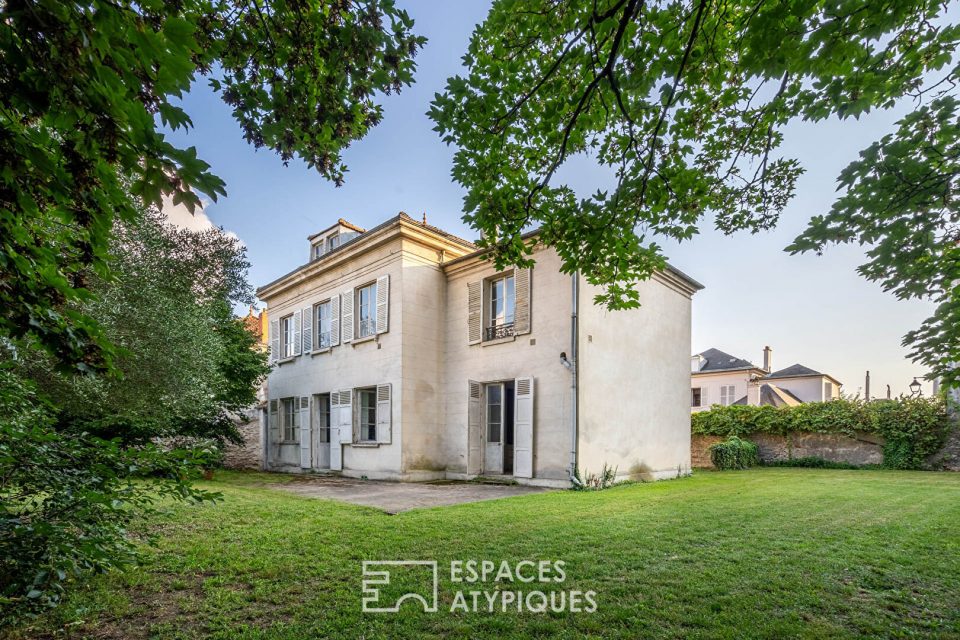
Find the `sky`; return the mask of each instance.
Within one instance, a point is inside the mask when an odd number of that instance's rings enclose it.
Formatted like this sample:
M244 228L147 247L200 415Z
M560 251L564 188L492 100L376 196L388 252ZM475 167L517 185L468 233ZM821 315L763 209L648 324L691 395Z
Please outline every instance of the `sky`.
M800 363L838 378L847 394L862 392L865 371L870 370L872 395L884 394L888 383L894 395L907 392L911 380L927 372L907 359L907 350L900 345L902 336L931 314L934 305L923 301L901 301L856 274L856 267L866 260L859 246L830 247L824 255L789 256L782 250L803 230L810 216L826 212L836 196L836 176L862 149L891 129L900 112L893 110L854 121L792 124L786 131L783 155L799 159L806 172L798 182L797 193L774 231L752 235L744 233L727 236L713 230L709 220L694 240L664 244L670 263L706 286L693 298L693 354L714 347L761 365L764 345L772 347L774 369ZM442 2L398 0L415 20L415 31L429 40L417 59L416 83L399 94L383 97L384 121L343 155L349 169L344 186L338 188L297 160L285 168L279 158L267 150L256 151L245 142L229 110L201 79L183 102L196 127L170 136L173 143L193 146L226 183L228 196L206 206L201 216L237 235L247 247L252 285L259 286L304 264L308 258L308 235L327 227L341 217L368 229L402 210L419 219L425 212L429 223L470 239L478 235L461 221L463 189L449 178L454 150L442 142L425 114L435 93L442 91L448 77L461 72L461 59L474 26L484 19L490 3L475 1ZM588 163L577 161L556 176L583 194L608 184L609 175ZM194 227L206 225L204 218L186 221ZM930 384L924 383L924 395L930 395Z

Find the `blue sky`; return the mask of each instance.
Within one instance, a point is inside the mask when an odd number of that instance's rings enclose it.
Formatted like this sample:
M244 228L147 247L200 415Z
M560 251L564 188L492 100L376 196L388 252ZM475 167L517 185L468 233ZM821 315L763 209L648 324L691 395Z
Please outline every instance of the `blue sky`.
M707 286L693 299L693 352L715 347L760 363L764 344L772 346L775 369L799 362L837 377L850 394L862 388L864 370L871 370L873 393L880 394L889 383L895 395L906 391L911 378L926 372L908 361L899 340L933 311L930 303L898 300L857 275L854 268L864 261L860 247L833 247L823 256L789 256L782 250L805 226L811 215L827 211L835 196L836 175L858 152L889 129L898 114L891 111L855 121L792 125L787 132L784 154L798 158L807 172L800 180L796 196L774 232L725 236L708 227L690 242L665 246L671 263ZM342 217L367 228L402 210L419 218L425 211L430 223L469 238L477 236L460 220L462 191L449 177L453 150L441 142L425 113L434 94L443 89L447 77L458 73L471 30L487 14L488 2L400 1L416 21L415 30L430 40L417 60L416 84L399 95L384 98L385 121L344 154L349 170L344 187L337 188L296 160L286 167L269 151L256 151L244 142L228 108L200 82L184 102L196 129L173 136L174 142L196 146L199 153L227 183L228 196L205 209L212 222L237 234L245 242L252 265L249 278L256 287L303 264L308 256L307 236ZM591 192L608 182L606 173L582 161L558 175L580 192Z

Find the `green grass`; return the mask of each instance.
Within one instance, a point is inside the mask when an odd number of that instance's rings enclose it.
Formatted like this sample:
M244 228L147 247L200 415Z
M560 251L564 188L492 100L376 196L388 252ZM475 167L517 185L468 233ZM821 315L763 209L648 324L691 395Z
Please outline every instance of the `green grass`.
M221 504L200 507L176 506L166 521L147 528L161 537L143 570L103 577L75 595L50 618L20 632L25 637L42 637L67 628L71 637L130 638L434 638L623 637L627 638L960 637L960 474L796 469L762 469L740 472L698 473L693 478L617 488L602 492L557 492L386 516L377 510L300 497L262 487L277 476L225 473L206 485L225 494ZM568 577L560 588L597 591L596 613L449 613L454 590L442 565L452 559L564 560ZM441 562L440 613L423 613L407 607L402 614L366 614L361 611L361 563L362 559L435 559Z

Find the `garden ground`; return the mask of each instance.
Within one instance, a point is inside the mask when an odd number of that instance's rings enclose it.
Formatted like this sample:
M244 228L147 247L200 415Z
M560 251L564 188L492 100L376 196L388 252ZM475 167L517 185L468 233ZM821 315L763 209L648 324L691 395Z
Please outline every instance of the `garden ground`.
M912 472L761 469L741 472L698 472L693 478L620 487L601 492L553 492L389 515L375 509L304 497L265 487L279 481L276 475L223 473L206 486L224 493L219 505L173 507L168 517L143 528L159 536L143 570L103 577L75 595L55 615L21 631L22 637L43 637L66 630L73 637L110 638L430 638L627 637L631 638L960 637L960 474ZM470 587L450 582L450 560L564 560L566 581L543 589L596 591L595 613L449 612L456 589ZM399 614L362 612L361 562L381 559L423 559L440 561L440 605L437 613L425 613L408 602ZM530 585L505 584L501 588L530 590Z

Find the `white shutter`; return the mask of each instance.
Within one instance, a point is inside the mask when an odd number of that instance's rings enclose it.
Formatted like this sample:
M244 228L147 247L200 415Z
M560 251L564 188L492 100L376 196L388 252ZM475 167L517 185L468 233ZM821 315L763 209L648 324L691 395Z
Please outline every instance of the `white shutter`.
M289 356L299 356L301 352L301 314L300 310L296 310L293 314L293 351Z
M340 344L340 295L334 295L330 301L331 316L330 325L330 346L332 347Z
M468 451L467 468L468 474L477 474L481 473L482 451L482 421L481 404L482 388L480 382L469 380L468 385L468 402L467 425Z
M313 307L307 307L302 310L302 350L304 354L308 354L313 348L313 332L314 318Z
M269 326L269 334L270 332L269 340L270 348L269 359L271 363L279 359L280 349L279 320L271 320Z
M305 396L299 398L299 426L300 464L301 468L307 469L311 468L311 427L310 404L310 398Z
M281 428L279 416L279 402L277 399L269 400L268 422L269 440L270 444L279 444L282 439Z
M392 433L392 417L391 384L382 384L377 386L376 425L377 442L387 444L391 443Z
M342 470L342 449L341 440L339 435L340 395L339 391L333 391L330 395L330 408L331 412L330 421L330 441L329 445L330 453L330 459L329 468L332 470Z
M701 407L709 407L710 405L708 398L708 388L705 386L701 388Z
M525 334L531 332L531 269L524 269L514 268L515 290L515 314L514 331L515 335Z
M341 342L346 343L352 341L354 330L354 322L353 318L354 314L354 290L350 289L342 293L341 298Z
M376 334L381 334L388 331L389 311L389 275L384 275L377 278L376 313Z
M531 376L515 379L515 410L514 415L515 427L514 450L514 476L522 478L532 478L533 474L534 380Z
M468 344L476 344L482 341L482 281L467 282L468 294Z
M353 428L354 420L352 404L352 390L342 390L339 392L340 400L340 409L338 418L340 443L349 443L353 442L354 435Z

